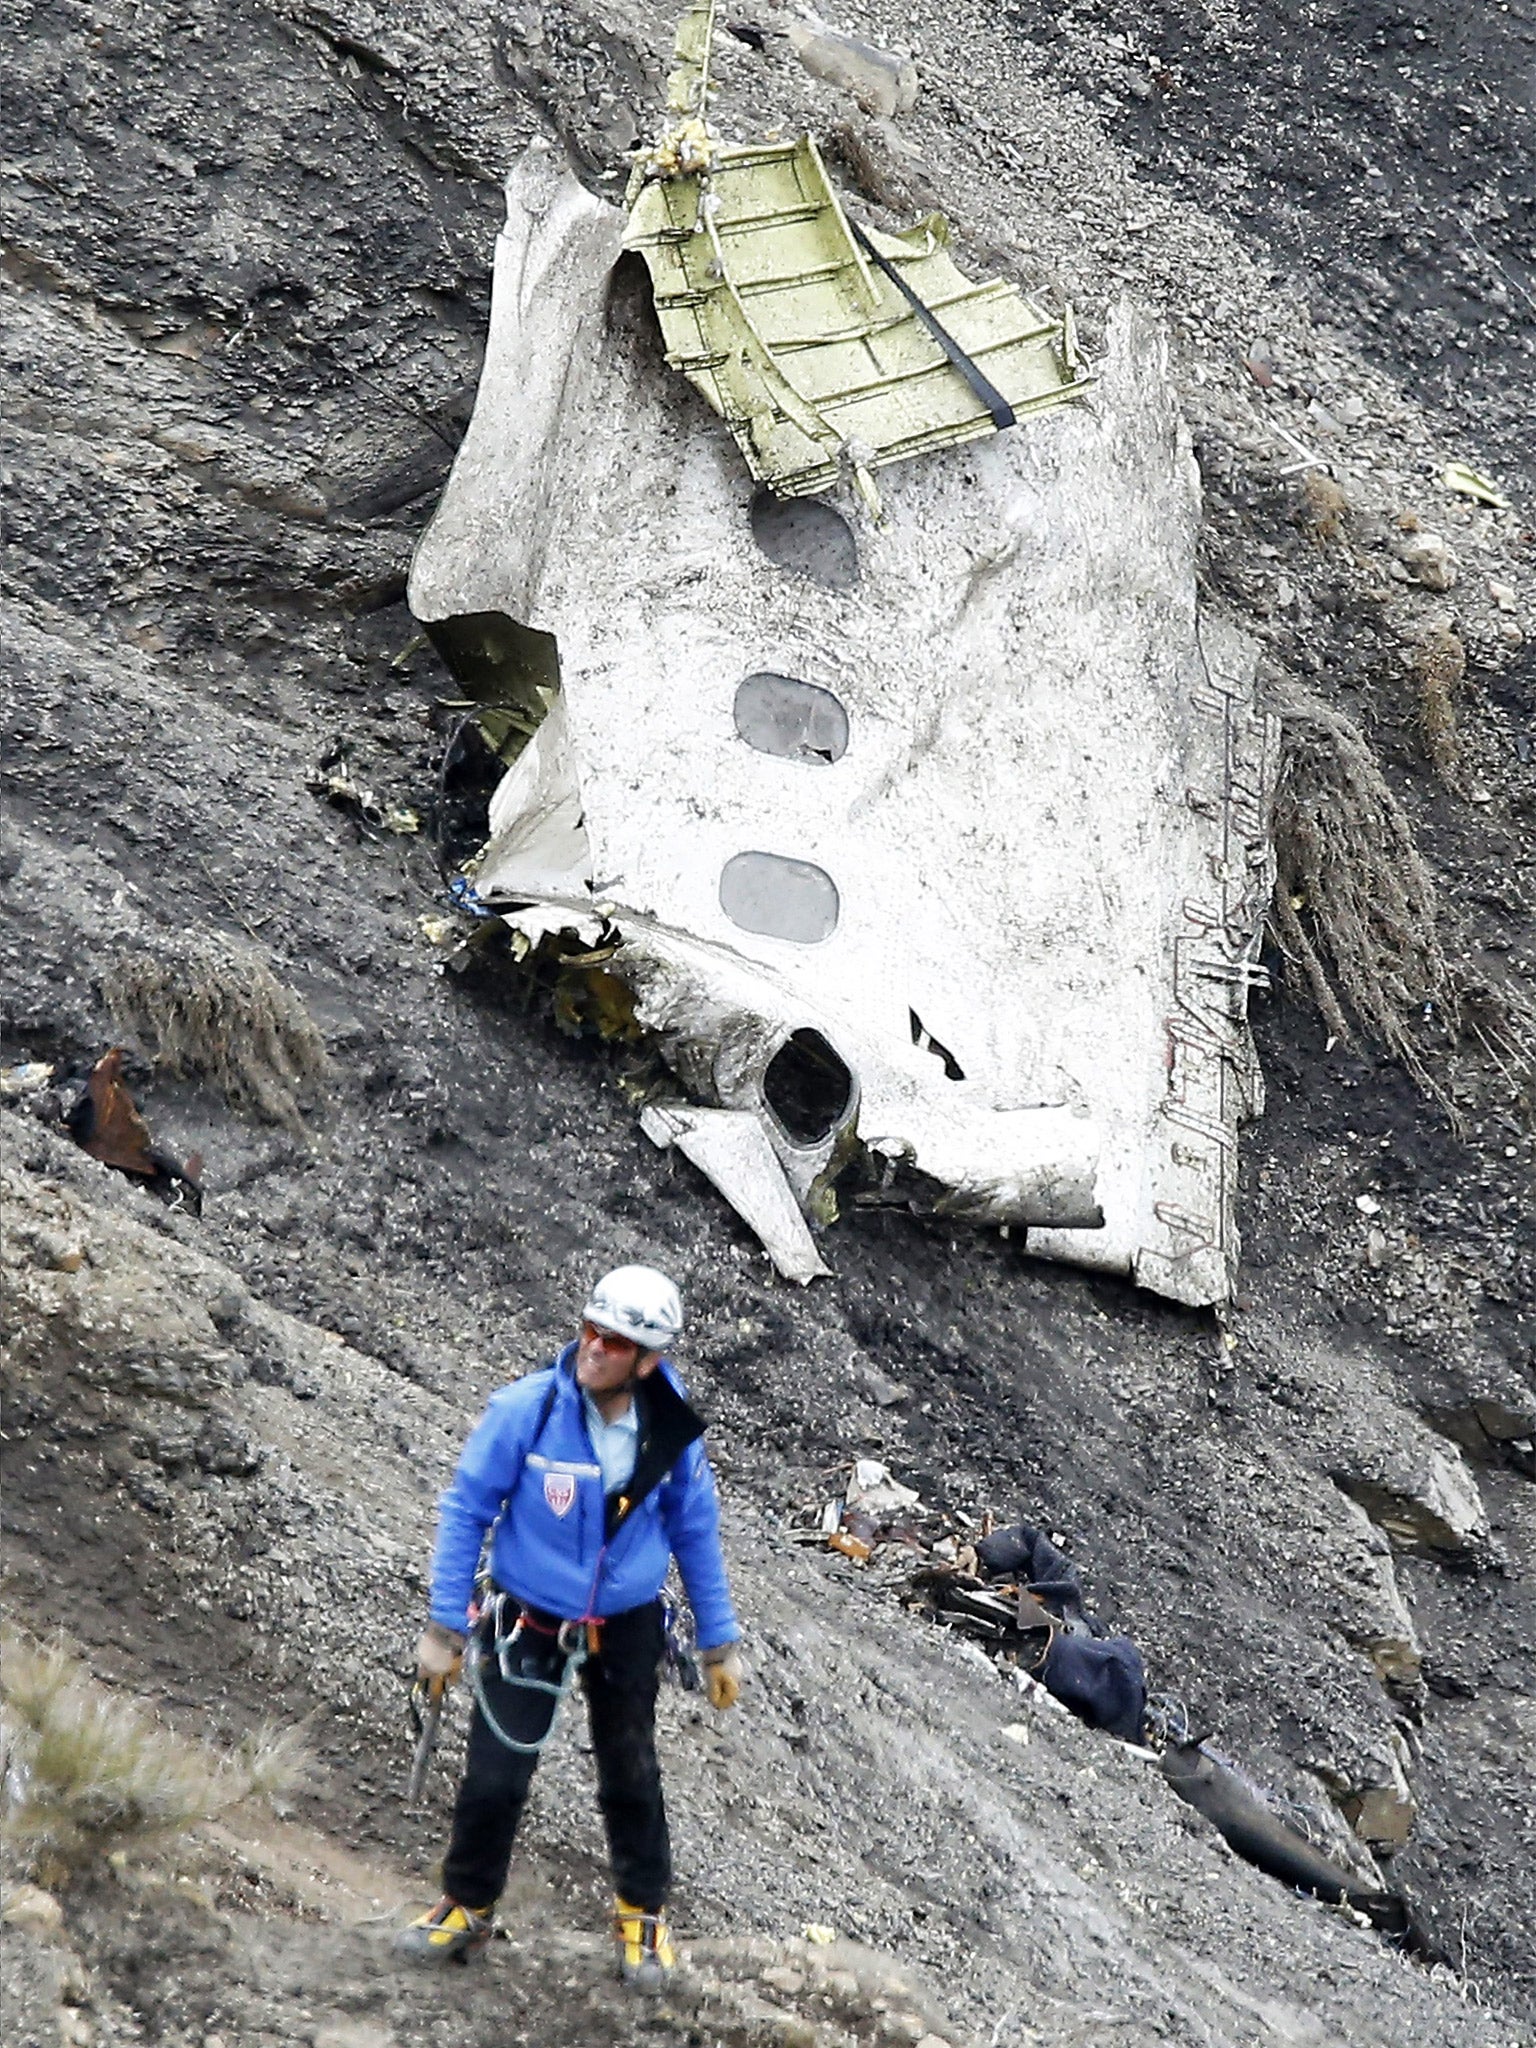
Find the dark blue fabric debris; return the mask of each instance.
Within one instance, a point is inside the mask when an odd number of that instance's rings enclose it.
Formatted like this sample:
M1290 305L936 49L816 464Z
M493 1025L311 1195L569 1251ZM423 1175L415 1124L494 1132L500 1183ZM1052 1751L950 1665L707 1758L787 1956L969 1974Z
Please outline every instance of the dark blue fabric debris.
M1072 1564L1037 1526L1022 1524L995 1532L976 1544L978 1562L987 1577L1012 1579L1025 1588L1062 1623L1052 1634L1048 1654L1032 1675L1088 1725L1131 1742L1143 1741L1147 1678L1141 1655L1130 1638L1113 1634L1085 1611L1081 1582Z

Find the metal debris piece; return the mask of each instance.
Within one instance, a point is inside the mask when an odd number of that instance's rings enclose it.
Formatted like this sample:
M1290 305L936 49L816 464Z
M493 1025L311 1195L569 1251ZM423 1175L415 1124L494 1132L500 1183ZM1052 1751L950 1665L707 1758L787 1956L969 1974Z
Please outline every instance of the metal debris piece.
M1076 346L1071 318L1052 319L1003 279L966 280L947 253L949 226L937 213L897 236L855 226L846 216L812 137L744 147L719 146L708 129L708 42L714 6L707 1L683 13L667 102L674 124L631 178L625 247L641 252L650 272L669 364L682 371L727 423L754 477L787 497L826 490L850 469L874 503L870 470L935 448L991 434L1020 415L1071 400L1090 383Z
M195 1215L201 1214L201 1156L193 1152L183 1164L153 1142L148 1128L122 1078L125 1051L114 1047L97 1061L64 1112L64 1124L78 1145L96 1160L143 1182L145 1186L172 1207L185 1208Z
M760 1239L780 1274L801 1284L828 1273L780 1165L757 1118L747 1111L700 1108L683 1102L649 1105L641 1114L641 1128L659 1147L675 1146L712 1181Z
M522 633L558 649L543 722L498 792L464 907L504 916L533 952L599 946L691 1102L753 1116L810 1226L831 1221L839 1197L1028 1228L1028 1251L1121 1272L1187 1303L1223 1299L1235 1259L1236 1126L1259 1101L1245 1013L1273 871L1266 824L1277 755L1274 724L1254 707L1254 648L1200 608L1194 573L1199 483L1155 328L1124 307L1111 317L1093 405L1059 408L1045 433L1003 433L882 472L888 517L876 526L845 482L822 501L754 493L734 443L704 405L673 404L640 265L621 263L625 222L536 145L513 170L498 248L486 361L471 427L411 572L411 605L437 638L495 620Z
M1511 502L1507 495L1488 479L1463 462L1452 462L1441 470L1441 484L1454 493L1469 497L1493 509L1501 510L1509 509Z
M401 836L415 835L422 829L419 814L413 809L383 804L371 788L360 783L352 773L344 754L338 751L324 758L305 778L305 786L311 793L323 796L335 806Z
M557 694L550 699L547 715L497 789L489 810L490 838L472 868L477 893L485 900L516 898L568 904L575 913L590 913L592 870L580 791L570 746L565 699Z
M55 1071L53 1063L34 1061L20 1063L0 1070L0 1100L17 1100L41 1092L51 1081Z
M916 1505L921 1498L917 1491L895 1480L887 1466L876 1459L859 1459L855 1464L844 1496L849 1507L861 1507L874 1514L887 1514L899 1509Z

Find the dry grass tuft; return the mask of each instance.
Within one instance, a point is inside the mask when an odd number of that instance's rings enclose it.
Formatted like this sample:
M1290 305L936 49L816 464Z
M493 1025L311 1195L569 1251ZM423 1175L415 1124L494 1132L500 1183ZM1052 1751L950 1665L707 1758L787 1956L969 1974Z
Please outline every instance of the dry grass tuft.
M255 952L221 935L188 935L122 955L104 979L104 995L117 1025L139 1036L169 1072L207 1077L216 1082L232 1105L304 1136L306 1111L320 1106L330 1070L323 1039L298 996L279 982Z
M1518 1093L1536 1070L1536 1018L1518 995L1495 988L1446 955L1440 933L1436 891L1406 819L1360 731L1348 718L1289 680L1272 685L1271 702L1283 722L1283 760L1272 825L1278 867L1272 918L1291 986L1311 993L1330 1030L1347 1041L1355 1036L1350 1016L1457 1120L1446 1083L1431 1061L1425 1026L1442 1049L1465 1037L1478 1045Z
M1273 826L1277 863L1274 920L1291 982L1310 990L1331 1031L1348 1040L1353 1036L1345 1005L1363 1028L1403 1062L1421 1085L1437 1093L1415 1030L1427 1007L1454 1026L1451 977L1439 934L1435 889L1403 814L1357 726L1319 699L1289 681L1273 693L1283 728L1283 758Z
M4 1836L52 1883L95 1865L116 1851L148 1852L255 1796L273 1797L290 1787L302 1763L300 1745L289 1731L264 1730L226 1757L175 1736L137 1707L106 1691L60 1641L43 1646L10 1627L0 1635L0 1703L4 1741Z
M1454 786L1462 759L1456 706L1467 668L1464 644L1447 621L1435 621L1415 645L1408 662L1416 700L1416 722L1426 757L1443 783Z
M1300 505L1296 517L1296 524L1318 544L1325 544L1340 537L1350 505L1346 493L1336 480L1325 472L1309 471L1303 477L1299 492Z

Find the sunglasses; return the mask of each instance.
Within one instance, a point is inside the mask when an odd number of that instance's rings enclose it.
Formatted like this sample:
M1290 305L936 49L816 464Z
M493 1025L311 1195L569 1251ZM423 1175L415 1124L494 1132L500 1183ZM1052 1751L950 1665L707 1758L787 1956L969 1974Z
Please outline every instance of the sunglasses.
M638 1354L643 1347L634 1340L615 1332L607 1330L585 1319L581 1325L581 1336L608 1352Z

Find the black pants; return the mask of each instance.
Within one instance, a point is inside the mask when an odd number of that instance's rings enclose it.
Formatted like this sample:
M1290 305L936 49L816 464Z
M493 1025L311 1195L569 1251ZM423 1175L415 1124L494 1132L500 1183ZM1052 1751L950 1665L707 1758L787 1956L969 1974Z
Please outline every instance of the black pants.
M659 1601L609 1617L602 1624L599 1649L580 1670L598 1776L598 1792L618 1895L648 1913L662 1908L671 1880L670 1842L655 1744L655 1709L665 1642ZM478 1909L492 1905L505 1887L513 1841L539 1758L512 1749L499 1739L477 1704L472 1718L464 1778L457 1797L451 1839L443 1868L444 1891L462 1906ZM549 1728L555 1703L551 1694L513 1685L503 1678L493 1653L480 1666L485 1699L497 1722L518 1741L537 1742ZM520 1674L558 1683L566 1661L551 1636L525 1628L508 1663Z

